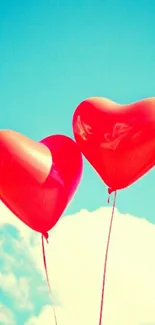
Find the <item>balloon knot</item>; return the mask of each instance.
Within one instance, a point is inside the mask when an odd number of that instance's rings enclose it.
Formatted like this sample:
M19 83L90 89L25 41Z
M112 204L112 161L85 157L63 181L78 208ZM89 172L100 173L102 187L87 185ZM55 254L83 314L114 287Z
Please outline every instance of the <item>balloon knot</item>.
M110 195L113 191L111 188L108 188L108 194Z
M46 240L48 244L48 240L49 236L47 232L42 234L45 239L46 239Z

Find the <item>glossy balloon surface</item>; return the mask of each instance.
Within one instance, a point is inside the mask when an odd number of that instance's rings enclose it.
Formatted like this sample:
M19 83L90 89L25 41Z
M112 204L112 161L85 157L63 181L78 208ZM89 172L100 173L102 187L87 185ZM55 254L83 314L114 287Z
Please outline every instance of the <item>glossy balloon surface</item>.
M15 131L0 131L0 199L6 204L8 208L26 224L33 229L44 234L50 230L54 226L61 216L74 194L79 184L82 173L82 157L77 145L73 140L66 136L62 135L55 135L47 137L38 143L16 132Z
M110 189L112 191L125 188L137 180L152 168L155 163L155 98L146 99L127 105L121 105L105 98L90 98L82 102L75 111L73 118L73 130L75 138L79 146L81 151L103 180Z

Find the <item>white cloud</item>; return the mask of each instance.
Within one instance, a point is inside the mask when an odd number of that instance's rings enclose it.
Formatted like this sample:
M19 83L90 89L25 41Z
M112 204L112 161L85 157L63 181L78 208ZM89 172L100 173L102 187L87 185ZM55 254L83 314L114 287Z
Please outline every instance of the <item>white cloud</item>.
M59 324L68 325L86 324L93 325L98 323L102 275L106 242L111 212L111 208L101 208L96 211L90 212L83 210L75 215L64 218L59 222L50 234L50 244L46 246L47 261L50 279L53 292L59 300L61 308L57 309L58 321ZM154 325L155 321L155 282L154 278L155 270L155 259L154 255L155 239L155 226L144 220L128 215L120 214L116 209L113 227L109 253L105 294L103 321L104 325L111 325L115 324L124 325L144 325L148 324ZM30 255L33 259L35 264L41 272L44 272L41 251L40 236L31 232L28 228L16 222L16 226L20 229ZM41 311L40 316L36 315L25 325L41 325L46 324L55 325L52 322L52 308L48 306ZM6 222L12 223L9 218L9 212Z
M27 309L25 310L33 309L33 305L31 301L30 303L30 288L29 279L25 277L21 277L17 278L13 273L9 273L7 274L0 274L0 290L2 290L9 296L13 298L17 306L18 304L18 309Z
M43 308L39 316L37 317L33 317L24 325L44 325L42 324L51 325L55 325L54 317L53 312L51 306L47 306ZM58 325L59 324L75 325L79 325L78 320L75 324L75 317L73 317L72 313L67 313L67 311L60 308L56 308L57 318Z
M15 325L15 319L13 313L10 311L12 310L10 310L4 306L5 305L0 304L0 324L3 325Z

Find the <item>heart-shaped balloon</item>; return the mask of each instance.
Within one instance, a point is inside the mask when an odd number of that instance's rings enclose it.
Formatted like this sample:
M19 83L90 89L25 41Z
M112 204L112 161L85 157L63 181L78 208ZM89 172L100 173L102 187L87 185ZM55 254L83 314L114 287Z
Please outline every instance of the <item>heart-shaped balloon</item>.
M105 98L94 97L84 100L75 110L73 118L73 130L75 138L79 146L81 151L109 188L109 193L118 189L122 189L130 185L137 180L153 167L155 163L155 98L146 99L127 105L121 105Z
M26 224L34 230L40 232L46 236L47 232L54 226L64 211L69 202L72 198L80 181L82 173L82 156L76 143L68 137L63 135L55 135L47 137L38 143L16 132L3 130L5 131L0 131L0 198L13 213Z

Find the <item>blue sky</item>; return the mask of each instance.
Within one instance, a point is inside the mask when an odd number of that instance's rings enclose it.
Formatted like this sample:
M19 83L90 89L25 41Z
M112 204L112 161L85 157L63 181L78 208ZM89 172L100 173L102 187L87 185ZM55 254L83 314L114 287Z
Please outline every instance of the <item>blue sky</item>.
M155 5L155 1L134 0L130 1L116 0L95 1L81 0L77 1L31 0L24 1L14 0L0 2L0 128L16 130L36 140L43 138L50 134L63 133L73 137L71 124L73 111L83 99L93 96L103 96L122 103L129 103L146 97L155 96ZM154 189L155 171L153 170L131 187L119 193L117 201L117 207L121 213L129 213L148 220L155 224L154 199ZM105 186L87 162L85 162L83 179L75 197L65 214L72 214L84 208L91 210L107 205L107 191Z
M147 5L147 1L73 1L36 1L7 1L0 3L0 87L1 91L0 100L1 114L0 127L14 129L34 139L38 140L50 134L63 133L72 136L71 122L74 109L84 99L91 96L105 96L122 103L128 103L145 97L154 96L155 82L155 44L154 40L155 26L155 5L152 0ZM149 219L155 222L155 217L153 209L154 187L154 171L144 179L125 191L120 193L118 197L118 206L122 212L126 211ZM82 183L74 201L68 209L69 214L83 207L93 209L106 203L106 189L91 167L86 163Z

